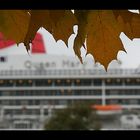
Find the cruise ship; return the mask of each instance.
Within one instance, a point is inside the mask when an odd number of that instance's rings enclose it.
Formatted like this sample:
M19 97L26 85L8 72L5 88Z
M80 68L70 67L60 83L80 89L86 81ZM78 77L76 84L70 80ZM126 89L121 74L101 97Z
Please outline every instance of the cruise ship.
M54 109L61 109L67 106L67 104L74 104L72 103L82 101L89 102L96 106L119 105L123 110L128 109L140 109L140 73L139 69L123 69L121 66L121 62L116 63L106 72L103 68L98 66L94 64L92 59L86 59L82 65L78 59L79 58L62 55L63 56L51 55L47 54L40 34L38 34L35 39L36 43L32 47L31 51L32 55L6 55L3 51L9 48L5 47L14 44L14 42L7 42L1 43L0 64L0 129L35 129L39 130L43 129L43 125L46 120L51 114Z

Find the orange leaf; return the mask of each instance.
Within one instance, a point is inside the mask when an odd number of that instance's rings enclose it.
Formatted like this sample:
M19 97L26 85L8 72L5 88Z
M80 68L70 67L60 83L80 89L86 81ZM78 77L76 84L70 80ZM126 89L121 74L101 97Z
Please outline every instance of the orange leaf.
M31 10L30 14L31 14L30 22L29 27L29 29L25 39L24 43L28 51L30 48L29 43L31 43L34 38L36 33L40 27L44 27L47 30L53 35L56 40L61 39L67 44L67 41L70 36L73 32L73 27L75 23L76 25L76 19L73 14L70 10L36 10Z
M30 20L30 16L26 10L0 10L0 32L2 32L6 38L6 39L10 39L15 41L18 45L18 43L22 43L23 42L25 37L28 30L29 20Z
M96 63L97 61L104 65L104 66L106 70L108 65L112 60L117 58L117 54L119 50L124 50L122 43L119 37L121 30L115 17L112 11L113 10L96 10L92 12L91 11L88 17L88 24L87 29L88 27L87 44L87 53L91 53L94 57Z

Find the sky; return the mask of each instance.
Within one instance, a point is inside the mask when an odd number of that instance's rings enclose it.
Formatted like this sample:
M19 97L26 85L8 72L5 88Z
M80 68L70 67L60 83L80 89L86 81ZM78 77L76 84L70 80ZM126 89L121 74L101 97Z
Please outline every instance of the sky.
M123 65L122 66L122 67L127 68L136 68L140 66L140 37L139 39L135 39L131 40L123 33L120 34L120 39L121 39L125 49L126 49L127 53L123 52L124 51L119 51L117 57L117 59L121 61ZM75 56L73 49L73 42L77 32L77 26L75 26L74 29L75 34L71 35L69 39L68 48L66 47L63 41L60 41L56 42L53 37L48 31L43 28L40 28L38 32L40 32L43 36L44 42L48 53L51 54L58 55ZM16 54L27 54L25 48L21 42L20 46L15 49L11 52L9 53ZM85 49L81 48L82 56L84 56L86 52ZM140 12L137 10L129 10L129 11L137 13ZM93 59L93 56L89 55L88 56L86 56L92 59Z

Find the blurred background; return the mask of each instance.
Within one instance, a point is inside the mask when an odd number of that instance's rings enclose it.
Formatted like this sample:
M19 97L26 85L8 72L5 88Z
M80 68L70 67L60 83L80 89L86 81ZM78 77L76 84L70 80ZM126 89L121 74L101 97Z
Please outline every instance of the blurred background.
M68 43L69 47L68 49L62 41L56 42L52 36L44 28L40 29L36 35L28 55L24 46L22 43L17 47L13 41L9 40L4 40L3 34L0 34L0 129L7 129L12 130L16 129L21 130L21 129L28 130L49 130L47 129L68 130L76 129L80 130L84 129L93 130L121 130L140 129L140 54L139 56L140 48L140 40L138 39L131 40L123 33L121 33L120 38L122 41L127 52L119 51L117 58L119 61L113 60L109 65L107 73L100 63L95 64L94 59L90 54L84 58L86 51L85 49L81 48L82 55L84 63L82 65L72 49L74 39L77 31L76 25L74 28L75 34L71 35ZM71 108L72 106L80 110L76 111L65 110ZM84 103L87 108L82 105L80 109L78 107ZM78 111L80 115L75 115Z

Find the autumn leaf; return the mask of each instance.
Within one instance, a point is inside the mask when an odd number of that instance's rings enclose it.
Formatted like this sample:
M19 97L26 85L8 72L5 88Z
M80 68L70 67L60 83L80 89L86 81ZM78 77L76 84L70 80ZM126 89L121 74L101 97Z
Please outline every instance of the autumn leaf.
M44 27L42 26L45 25L47 26L47 30L50 31L51 31L51 25L52 27L51 22L49 19L49 10L46 10L44 13L44 10L31 10L30 13L31 17L30 18L28 31L24 40L24 45L26 46L27 52L30 48L30 42L31 44L36 34L40 27Z
M124 50L122 43L119 37L121 32L122 32L122 25L120 25L116 17L113 12L113 10L93 10L83 11L83 14L79 9L75 15L77 18L79 22L78 23L78 34L76 38L75 37L74 49L77 56L79 57L80 61L82 61L80 49L86 40L87 54L92 54L95 60L95 62L100 62L103 66L104 64L105 69L107 69L108 65L112 60L117 58L118 51L120 50Z
M29 44L33 41L31 40L33 40L36 33L40 27L43 27L53 35L56 40L62 39L67 45L67 43L68 39L73 32L73 27L75 23L76 25L76 19L73 14L70 10L36 10L31 10L30 14L31 14L30 22L29 24L29 28L28 32L24 41L24 43L28 51L30 48Z
M62 17L65 16L65 11L67 10L49 10L49 14L52 21L53 22L55 23L53 24L57 24L58 21L61 20Z
M113 10L94 10L96 11L91 11L88 16L88 23L87 27L88 31L87 36L87 53L89 53L93 55L95 60L95 62L99 62L104 65L104 66L106 70L108 65L112 60L117 58L117 54L119 50L124 50L122 43L119 37L119 36L121 32L121 27L120 29L117 21L112 11Z
M23 10L0 10L0 33L1 31L4 35L5 39L7 39L14 40L18 45L18 43L22 43L23 42L25 37L28 30L28 25L30 17L30 16L27 11Z
M57 21L57 24L53 27L53 31L52 33L54 37L56 40L56 41L61 39L62 40L65 42L66 46L68 46L68 40L71 35L74 34L73 27L73 26L77 24L78 22L73 13L69 10L63 10L65 11L64 16L60 16L62 17Z
M75 39L74 44L74 48L73 46L75 54L77 55L81 62L82 62L81 52L80 50L82 46L85 48L84 44L87 33L87 28L86 28L88 23L87 19L89 11L90 10L75 10L75 13L74 14L77 19L78 23L78 33Z
M130 39L137 38L139 38L140 36L140 14L133 13L128 11L129 10L113 10L113 12L119 24L119 25L122 29L121 31L125 33Z

